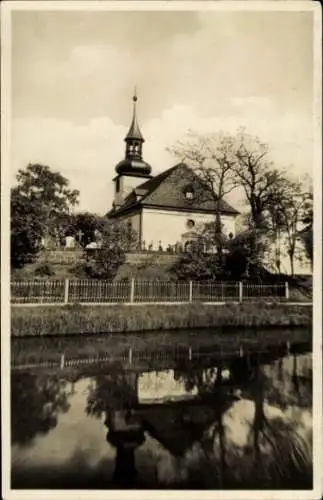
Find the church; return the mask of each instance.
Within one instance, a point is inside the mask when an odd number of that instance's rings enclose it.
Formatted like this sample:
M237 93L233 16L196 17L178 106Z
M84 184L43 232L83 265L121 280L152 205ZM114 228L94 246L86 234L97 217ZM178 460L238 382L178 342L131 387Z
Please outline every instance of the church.
M139 249L155 251L180 248L184 250L198 238L199 233L204 225L214 221L217 207L216 202L220 204L222 231L225 236L232 238L235 234L235 221L239 212L223 200L217 202L205 184L201 187L201 180L195 172L185 163L180 163L155 176L152 175L152 167L143 158L143 145L145 141L138 125L136 105L138 100L136 94L133 98L133 113L131 125L125 139L125 158L115 166L116 175L113 180L114 184L114 199L112 209L106 214L109 219L121 221L129 225L137 235Z

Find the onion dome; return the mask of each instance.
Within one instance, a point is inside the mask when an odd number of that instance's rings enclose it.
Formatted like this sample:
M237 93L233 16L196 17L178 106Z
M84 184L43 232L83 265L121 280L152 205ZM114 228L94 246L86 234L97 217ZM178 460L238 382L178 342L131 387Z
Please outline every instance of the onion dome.
M150 165L144 161L143 160L125 159L118 163L116 167L115 168L116 171L119 175L124 174L122 175L131 174L141 174L148 175L150 174L152 169Z

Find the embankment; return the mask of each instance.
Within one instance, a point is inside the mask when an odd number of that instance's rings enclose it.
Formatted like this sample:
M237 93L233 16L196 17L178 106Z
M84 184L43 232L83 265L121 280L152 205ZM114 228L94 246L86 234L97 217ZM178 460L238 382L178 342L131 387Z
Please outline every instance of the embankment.
M219 327L256 327L311 326L312 322L312 307L288 304L270 304L258 302L254 303L217 305L195 304L164 305L110 306L87 306L19 307L11 309L11 335L15 337L20 336L36 336L107 333L118 332L132 332Z

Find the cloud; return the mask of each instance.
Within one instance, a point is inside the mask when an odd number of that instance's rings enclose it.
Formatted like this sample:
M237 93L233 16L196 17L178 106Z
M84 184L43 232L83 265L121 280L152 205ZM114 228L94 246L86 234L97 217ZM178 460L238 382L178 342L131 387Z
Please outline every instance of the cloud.
M124 156L124 144L123 139L127 131L127 127L114 123L111 118L96 118L83 125L65 121L30 117L13 120L12 135L12 168L11 172L13 180L18 168L23 168L30 162L39 162L50 165L53 169L58 170L69 179L72 187L81 190L80 209L104 213L111 207L113 196L112 178L115 174L114 167ZM268 106L264 109L262 101L258 103L254 99L254 106L249 109L247 100L244 107L240 101L237 112L225 117L213 116L209 117L201 116L193 106L184 106L176 105L162 111L160 116L142 123L142 131L146 141L144 145L144 158L152 165L155 175L173 165L175 161L165 149L183 137L187 129L195 129L198 133L224 131L235 133L239 127L245 126L248 132L258 135L262 140L268 142L271 148L271 154L278 167L292 167L295 175L309 171L312 163L311 152L311 123L303 114L291 113L281 116Z
M270 110L273 106L273 102L267 97L250 96L248 97L235 97L231 99L231 103L235 106L239 108L254 107L260 109L265 109Z
M30 115L72 120L91 119L96 116L108 116L126 125L128 97L134 85L138 85L143 100L142 105L143 117L147 120L161 115L162 110L176 104L196 106L205 116L227 114L232 96L249 99L249 106L253 95L265 100L271 95L282 112L307 106L311 99L312 78L311 57L311 35L310 14L305 18L298 13L209 12L205 13L122 13L78 13L57 15L44 12L26 16L21 13L14 20L13 57L12 61L14 110L15 116Z
M144 136L144 157L157 173L171 166L174 161L165 149L181 139L187 129L193 129L200 133L222 130L234 133L241 126L270 144L273 158L279 166L293 165L293 172L297 174L311 170L312 129L310 104L312 84L311 51L311 15L298 13L194 12L96 13L18 12L13 16L12 99L12 175L31 162L43 162L62 172L81 193L80 208L103 213L110 208L113 196L114 165L124 157L123 139L131 118L131 93L134 85L138 86L139 95L138 110Z

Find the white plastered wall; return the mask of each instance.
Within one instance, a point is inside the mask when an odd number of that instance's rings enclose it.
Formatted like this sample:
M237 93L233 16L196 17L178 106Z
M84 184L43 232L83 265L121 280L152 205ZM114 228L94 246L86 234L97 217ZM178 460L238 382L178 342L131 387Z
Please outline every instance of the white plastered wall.
M211 214L172 211L148 209L144 208L142 214L142 241L145 241L146 246L153 244L153 248L157 249L160 243L165 250L168 245L174 245L178 242L182 242L182 235L190 230L187 225L187 220L193 220L195 224L194 228L198 228L207 223L214 221L215 216ZM222 215L221 218L224 233L228 235L231 233L235 236L235 216Z
M114 181L115 185L115 202L117 205L120 204L131 191L147 180L148 179L143 177L127 176L123 176L123 175L119 177L119 191L117 194L116 189L116 183L117 179Z

